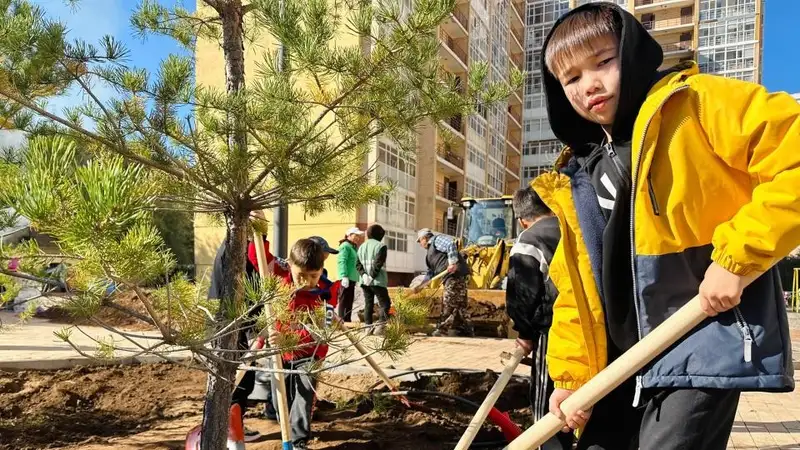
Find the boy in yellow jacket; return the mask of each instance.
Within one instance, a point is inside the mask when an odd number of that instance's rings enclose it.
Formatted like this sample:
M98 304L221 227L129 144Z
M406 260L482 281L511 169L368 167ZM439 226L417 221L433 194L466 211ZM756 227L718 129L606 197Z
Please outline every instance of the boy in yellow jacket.
M563 235L549 271L560 293L555 303L547 359L556 390L550 398L550 410L561 416L560 403L699 292L703 309L711 317L590 410L566 417L569 429L583 428L578 449L684 449L723 450L727 445L741 390L783 392L794 389L788 324L778 275L771 267L800 243L800 106L786 94L769 94L759 85L699 73L696 64L689 61L661 73L658 69L664 60L661 47L633 16L610 2L581 6L559 19L544 44L542 68L550 122L556 136L567 145L553 171L534 180L534 187L558 218ZM746 289L747 278L760 274Z

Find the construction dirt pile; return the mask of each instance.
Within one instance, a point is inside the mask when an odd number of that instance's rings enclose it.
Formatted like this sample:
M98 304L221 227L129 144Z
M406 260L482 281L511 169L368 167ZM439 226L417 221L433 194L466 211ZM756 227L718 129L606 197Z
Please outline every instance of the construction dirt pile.
M84 368L52 372L0 372L0 450L55 448L88 450L111 449L184 449L185 434L200 421L206 374L173 365L146 365L108 368ZM318 402L313 425L314 440L310 444L311 449L452 449L476 410L464 400L480 403L497 378L493 373L453 373L436 376L424 375L402 385L406 389L438 392L443 395L412 395L410 410L392 397L362 392L377 381L373 375L325 374L318 384ZM522 427L529 426L531 422L527 407L528 384L522 380L512 379L496 406L503 411L509 411L513 422ZM247 444L247 450L281 449L278 424L260 418L261 404L249 409L246 425L261 432L263 436L259 441ZM503 435L498 428L486 424L475 440L477 448L503 448ZM449 398L447 394L459 396L462 400Z
M122 309L118 309L110 306L103 306L95 317L104 324L111 327L121 329L128 331L140 331L155 330L155 327L131 315L128 311L147 317L147 311L133 292L126 292L114 295L113 302ZM36 317L50 320L51 322L80 325L98 325L90 320L75 319L66 308L57 305L44 309L37 310Z

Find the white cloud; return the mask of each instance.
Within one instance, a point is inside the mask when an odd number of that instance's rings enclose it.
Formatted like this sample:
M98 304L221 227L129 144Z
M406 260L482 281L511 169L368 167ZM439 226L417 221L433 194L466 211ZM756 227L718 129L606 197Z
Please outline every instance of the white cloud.
M24 133L20 131L0 130L0 149L9 148L17 148L22 146L25 142L26 138Z

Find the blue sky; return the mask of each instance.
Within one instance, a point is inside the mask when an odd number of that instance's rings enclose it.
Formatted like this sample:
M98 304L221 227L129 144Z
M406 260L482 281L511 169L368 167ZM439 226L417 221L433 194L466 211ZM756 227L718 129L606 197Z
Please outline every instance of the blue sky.
M144 40L134 35L129 23L129 16L140 0L81 0L78 10L73 10L62 0L33 0L53 18L61 20L71 31L71 36L93 42L107 34L113 35L124 42L131 52L129 64L155 71L160 61L171 53L182 50L172 39L152 35ZM800 92L800 28L797 24L797 19L800 15L800 0L766 0L764 33L763 84L771 91ZM196 0L160 0L167 6L178 4L193 10ZM57 109L74 101L75 97L68 96L54 102L50 107ZM112 93L100 91L100 97L107 97Z
M136 35L130 24L130 17L140 0L80 0L76 9L71 7L62 0L31 0L42 8L51 19L57 20L65 24L69 32L68 36L72 39L81 39L96 45L104 35L111 35L125 44L129 51L127 65L148 69L152 74L157 71L160 61L170 54L185 51L171 38L155 35L149 35L145 38ZM63 107L73 104L82 95L79 88L75 88L69 95L51 100L48 106L49 111L60 112ZM110 99L114 92L109 88L97 83L92 90L101 99ZM165 6L181 5L194 10L195 0L161 0Z
M181 50L170 38L150 37L143 41L132 33L129 22L130 13L138 3L138 0L81 0L79 9L75 12L65 5L63 0L34 0L35 3L43 7L52 17L60 19L72 30L72 35L92 42L107 34L111 34L124 41L131 51L131 64L155 71L160 60L170 53ZM771 91L800 92L800 28L797 23L800 12L800 0L766 0L764 35L763 76L762 82ZM196 0L161 0L164 5L180 4L193 10Z
M800 16L800 0L767 0L765 8L764 37L763 73L762 82L770 91L787 91L791 93L800 93L800 24L798 20Z

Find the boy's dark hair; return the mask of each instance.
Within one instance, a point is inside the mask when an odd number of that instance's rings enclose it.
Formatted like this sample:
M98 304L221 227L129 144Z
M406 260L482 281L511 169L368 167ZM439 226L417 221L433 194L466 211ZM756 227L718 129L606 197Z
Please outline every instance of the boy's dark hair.
M324 250L322 246L316 242L310 239L299 239L292 247L289 254L288 260L290 264L295 265L305 270L319 270L323 268L324 264Z
M513 199L513 207L516 218L527 220L533 220L539 217L552 214L551 210L545 204L536 192L531 187L518 189L514 194Z
M385 235L385 231L381 225L377 224L373 224L367 228L366 232L368 239L373 239L378 241L382 241L382 240Z
M600 3L586 6L570 15L560 23L556 27L552 32L545 51L545 63L549 71L556 77L567 65L571 61L579 60L596 53L607 37L615 38L619 42L622 31L622 22L614 12L614 6Z

